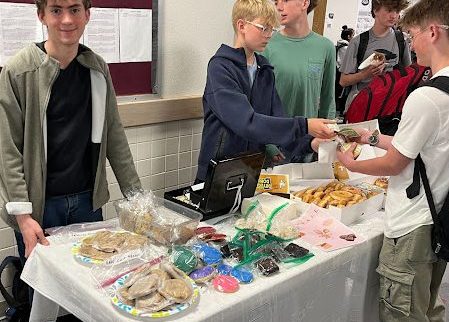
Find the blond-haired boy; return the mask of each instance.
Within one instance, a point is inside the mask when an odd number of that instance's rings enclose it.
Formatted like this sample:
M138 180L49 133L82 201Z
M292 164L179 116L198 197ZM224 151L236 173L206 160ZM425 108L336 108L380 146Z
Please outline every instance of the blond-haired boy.
M441 209L449 189L449 95L442 90L432 87L436 80L448 82L449 72L449 2L445 0L422 0L406 11L401 23L403 28L410 34L412 48L416 53L419 64L431 67L433 76L428 85L417 89L409 95L404 105L402 117L397 131L394 137L380 135L377 145L387 151L383 157L362 161L354 161L350 151L346 153L338 153L339 159L352 171L375 175L391 175L390 179L385 209L385 235L379 258L378 272L380 276L380 317L382 321L444 321L445 313L444 305L438 295L441 282L447 263L436 256L437 249L433 249L431 241L432 237L433 221L424 189L420 184L419 176L414 180L415 159L420 155L425 165L437 213ZM362 143L367 143L371 133L364 132L362 138Z
M308 153L317 148L318 142L311 135L323 138L332 138L333 134L325 124L330 121L319 119L307 119L302 117L284 118L284 112L275 88L273 68L265 58L255 53L263 51L275 30L279 25L276 9L270 0L237 0L233 6L232 21L236 36L232 47L223 44L211 59L208 65L206 88L203 97L204 121L201 149L198 164L197 181L205 180L208 164L212 158L218 159L247 151L266 151L266 144L274 144L296 155ZM283 155L279 151L272 153L275 160L279 160Z

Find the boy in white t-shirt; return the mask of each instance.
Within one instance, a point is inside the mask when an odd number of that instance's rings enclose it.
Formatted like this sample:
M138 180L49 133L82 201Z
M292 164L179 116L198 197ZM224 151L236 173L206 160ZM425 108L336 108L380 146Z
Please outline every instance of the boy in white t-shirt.
M385 234L377 271L380 275L380 317L382 321L444 321L444 306L438 295L440 285L446 266L446 261L438 260L431 246L431 231L433 222L424 190L421 186L419 195L411 199L407 198L406 189L413 182L414 159L420 154L427 168L427 174L437 211L441 209L449 188L449 95L438 89L431 87L421 87L410 94L405 103L399 128L394 137L382 135L376 137L366 131L361 131L360 143L370 143L387 150L385 156L369 160L359 161L353 160L352 151L338 153L338 158L349 170L379 176L390 176L386 205ZM406 11L401 23L410 36L412 49L416 52L419 65L431 66L433 77L449 76L449 0L422 0Z

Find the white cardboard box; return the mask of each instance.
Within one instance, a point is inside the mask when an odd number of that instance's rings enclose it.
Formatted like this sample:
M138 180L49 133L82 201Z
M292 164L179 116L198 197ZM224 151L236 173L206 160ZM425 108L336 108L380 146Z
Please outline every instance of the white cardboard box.
M323 163L313 162L311 163L291 163L278 166L266 170L262 170L262 173L284 174L289 175L290 186L298 185L299 182L306 180L315 181L318 183L315 185L319 185L325 180L334 179L334 175L331 163Z
M349 206L342 208L331 206L327 209L328 214L333 217L340 221L345 225L349 225L356 221L363 216L371 214L381 209L383 204L384 196L383 194L378 194L362 202ZM310 204L304 202L298 198L293 198L293 200L299 204L299 207L302 213L307 209Z
M371 214L382 209L384 205L385 199L384 194L380 193L362 202L342 208L331 206L325 210L331 216L342 222L343 224L348 225L358 220L362 216ZM307 188L314 188L328 183L333 180L326 179L328 180L315 180L316 185L310 180L298 180L298 184L299 190L291 186L291 191L298 191ZM350 185L365 182L372 183L377 178L375 177L368 176L364 178L369 181L362 181L362 177L353 181L344 183ZM310 204L304 202L300 199L292 196L292 200L298 203L300 211L303 212L308 208Z

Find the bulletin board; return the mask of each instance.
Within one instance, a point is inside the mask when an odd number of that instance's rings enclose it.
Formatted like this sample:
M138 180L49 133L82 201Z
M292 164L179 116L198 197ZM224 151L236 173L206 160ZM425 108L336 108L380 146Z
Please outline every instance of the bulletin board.
M151 21L147 21L151 26L151 43L144 44L150 46L151 56L151 61L124 62L108 63L114 86L117 95L126 96L130 95L151 94L157 93L155 83L156 78L157 54L157 29L158 16L157 11L157 0L92 0L92 8L107 8L130 9L146 9L151 10ZM0 0L0 2L19 3L34 4L34 0ZM136 29L136 34L140 31ZM92 11L91 13L91 22L92 20Z

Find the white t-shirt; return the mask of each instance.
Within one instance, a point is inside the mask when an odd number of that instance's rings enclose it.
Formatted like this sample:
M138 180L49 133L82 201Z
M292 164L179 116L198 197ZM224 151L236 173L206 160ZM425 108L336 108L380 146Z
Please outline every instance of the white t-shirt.
M393 146L403 155L409 158L414 159L420 154L426 167L427 174L437 211L441 209L449 189L449 95L444 92L432 87L420 87L409 95L404 105L402 116L398 130L392 141ZM414 161L412 161L399 175L390 177L385 210L386 208L385 236L389 238L398 238L424 225L428 225L433 223L424 189L421 183L420 195L412 199L408 199L406 195L406 188L413 182ZM442 76L449 76L449 66L436 73L433 77Z

